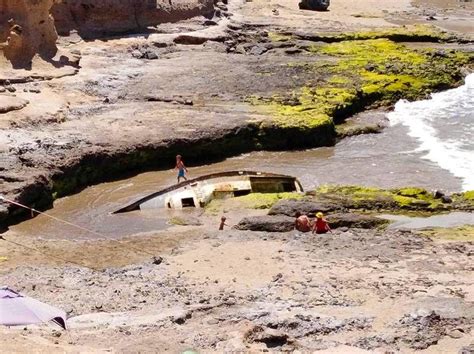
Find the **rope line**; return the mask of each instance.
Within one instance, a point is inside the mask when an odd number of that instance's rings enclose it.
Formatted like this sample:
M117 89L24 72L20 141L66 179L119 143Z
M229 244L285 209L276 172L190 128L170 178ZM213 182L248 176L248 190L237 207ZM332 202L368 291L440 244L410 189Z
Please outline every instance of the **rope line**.
M93 267L84 265L77 262L47 253L44 251L36 247L29 246L13 241L5 239L4 237L0 235L0 240L22 247L26 249L38 252L50 257L53 258L69 263L73 264L80 267L84 267L90 269L94 271L98 271L99 270Z
M153 257L156 256L152 253L151 253L144 249L130 245L125 245L121 242L106 235L98 232L79 225L73 223L56 217L40 211L22 204L5 198L2 196L0 196L0 200L23 208L29 210L33 213L34 212L45 216L57 221L82 230L87 232L104 238L117 243L121 246L126 247L133 250L144 253ZM2 237L2 240L9 241Z

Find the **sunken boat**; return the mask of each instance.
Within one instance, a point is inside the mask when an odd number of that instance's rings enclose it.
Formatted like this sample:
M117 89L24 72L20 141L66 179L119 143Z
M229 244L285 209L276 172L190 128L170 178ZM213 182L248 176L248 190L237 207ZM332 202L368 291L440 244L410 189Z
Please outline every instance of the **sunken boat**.
M189 207L199 208L204 206L214 199L222 199L246 195L252 193L270 193L293 192L303 192L302 184L295 177L284 175L264 172L246 171L229 171L206 175L182 182L146 196L114 212L114 214L138 210L166 208L171 209L179 209Z

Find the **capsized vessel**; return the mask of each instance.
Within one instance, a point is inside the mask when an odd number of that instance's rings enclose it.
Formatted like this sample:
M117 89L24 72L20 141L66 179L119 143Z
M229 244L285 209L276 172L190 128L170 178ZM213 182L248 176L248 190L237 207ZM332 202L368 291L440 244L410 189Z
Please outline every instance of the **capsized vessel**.
M177 209L188 207L203 207L212 200L246 195L252 193L303 192L303 188L297 178L290 176L265 172L245 171L229 171L206 175L182 182L146 196L114 212L114 214L137 210L162 208Z

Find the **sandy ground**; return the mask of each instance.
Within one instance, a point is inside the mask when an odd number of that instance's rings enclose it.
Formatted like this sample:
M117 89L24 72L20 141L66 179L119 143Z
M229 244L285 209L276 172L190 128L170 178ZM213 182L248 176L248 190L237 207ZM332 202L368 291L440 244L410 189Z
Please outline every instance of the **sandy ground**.
M9 260L2 264L1 282L41 300L65 309L69 314L69 331L62 332L50 325L37 327L2 329L0 335L6 351L27 352L33 344L38 350L58 352L71 350L128 352L145 351L183 351L187 349L202 351L269 350L329 350L343 346L342 352L357 352L393 350L408 352L419 350L428 353L456 352L472 342L474 288L470 258L474 249L471 242L434 240L410 232L357 230L339 231L323 236L313 236L295 232L274 234L228 230L223 232L209 231L209 227L192 227L186 226L135 238L122 244L98 243L94 245L56 243L42 244L43 250L92 267L99 267L99 271L72 265L8 246ZM130 246L143 247L164 259L160 265L151 264L150 256L130 250ZM103 268L104 264L117 265L124 266Z
M349 31L347 30L387 27L393 26L394 23L402 25L409 24L431 24L447 30L460 32L470 36L474 35L474 27L472 20L474 13L474 5L470 1L465 2L454 0L412 0L390 1L366 0L361 1L353 0L331 0L329 11L321 12L299 11L295 5L295 1L283 0L254 0L243 6L244 21L269 25L298 28L303 25L316 31Z
M389 14L411 9L409 0L395 1L388 1L366 0L362 1L352 0L347 1L341 0L332 0L329 11L323 12L300 11L296 5L296 1L286 0L274 0L270 1L260 0L254 0L250 2L247 2L242 11L244 20L249 22L270 25L279 25L283 27L293 27L300 28L304 22L306 29L311 29L315 31L339 31L389 26L394 26L384 18Z
M436 25L449 30L456 31L469 34L470 36L474 35L474 25L472 20L474 15L474 3L471 1L445 0L414 0L413 4L416 10L414 12L420 19L424 19L432 22Z

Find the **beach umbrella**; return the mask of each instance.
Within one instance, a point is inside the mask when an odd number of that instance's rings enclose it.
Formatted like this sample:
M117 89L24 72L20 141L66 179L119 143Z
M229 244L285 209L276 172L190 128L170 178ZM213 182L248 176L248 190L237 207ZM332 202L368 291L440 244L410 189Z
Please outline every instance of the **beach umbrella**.
M6 287L0 287L0 325L10 326L21 325L35 324L52 321L66 330L66 313L63 311L54 307L29 297L23 295Z

